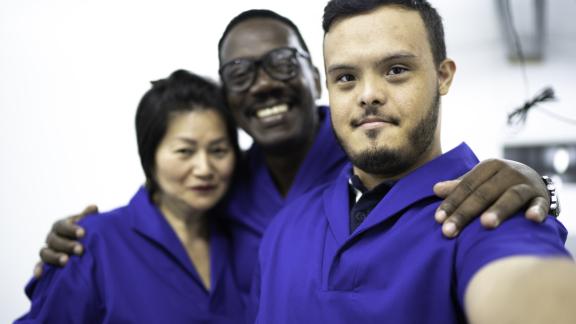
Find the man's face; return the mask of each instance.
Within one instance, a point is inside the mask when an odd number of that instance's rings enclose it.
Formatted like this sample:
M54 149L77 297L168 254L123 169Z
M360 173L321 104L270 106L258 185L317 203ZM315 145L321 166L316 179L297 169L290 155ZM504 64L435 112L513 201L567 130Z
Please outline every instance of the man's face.
M317 71L308 60L300 55L296 55L297 72L294 77L284 81L273 78L260 66L256 68L256 74L253 84L244 91L235 91L226 86L226 93L229 106L239 126L252 136L255 142L265 150L271 152L284 152L288 149L299 146L311 141L314 137L318 122L315 100L319 97L320 89ZM247 59L258 60L274 49L283 48L293 48L302 53L306 54L293 30L283 23L273 19L261 18L254 18L240 23L233 28L224 39L220 52L221 66L238 59Z
M368 188L380 182L378 178L397 178L441 153L438 126L439 95L447 93L454 70L454 63L447 59L438 68L434 63L424 24L418 12L406 10L396 6L383 6L367 13L337 20L325 36L324 43L324 54L333 127L340 142L355 166L355 172Z

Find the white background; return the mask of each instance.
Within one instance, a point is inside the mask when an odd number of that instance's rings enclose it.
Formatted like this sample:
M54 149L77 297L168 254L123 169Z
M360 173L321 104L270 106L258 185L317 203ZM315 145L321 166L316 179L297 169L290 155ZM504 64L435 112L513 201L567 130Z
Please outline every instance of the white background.
M135 109L140 97L149 87L149 81L164 77L177 68L185 68L213 78L217 77L217 42L227 22L242 10L253 8L270 8L289 17L299 26L311 50L315 62L321 69L321 14L326 1L186 1L166 0L162 1L0 0L0 272L0 322L8 323L26 311L29 306L23 291L49 227L56 219L80 211L88 203L96 203L104 210L125 204L143 180L137 154L133 125ZM503 38L499 28L494 2L485 0L458 1L432 0L445 19L449 55L457 61L458 71L450 94L443 99L443 143L446 151L464 140L474 148L481 159L501 156L503 143L576 141L576 126L560 122L539 111L532 112L526 127L512 131L505 125L506 114L523 103L525 99L547 85L553 85L560 100L545 106L549 110L576 120L576 0L549 0L548 37L544 62L528 65L529 89L523 84L520 67L507 61ZM565 184L561 191L564 206L562 219L569 229L576 234L576 187ZM530 1L515 1L523 13L530 12ZM326 103L326 93L320 102Z

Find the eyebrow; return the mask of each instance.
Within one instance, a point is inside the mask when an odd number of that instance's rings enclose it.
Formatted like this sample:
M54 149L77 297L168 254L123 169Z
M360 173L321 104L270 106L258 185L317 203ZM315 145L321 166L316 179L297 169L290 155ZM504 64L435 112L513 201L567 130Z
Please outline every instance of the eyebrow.
M394 53L384 57L375 64L379 66L389 62L404 59L413 59L418 57L410 52L397 52L399 53ZM352 69L356 66L348 64L336 64L330 65L327 69L327 74L331 73L335 71Z
M223 143L225 143L229 140L228 139L227 137L220 137L222 138L218 138L212 141L210 141L209 145L215 145ZM185 137L177 137L176 139L187 143L190 144L197 144L197 140L192 139Z

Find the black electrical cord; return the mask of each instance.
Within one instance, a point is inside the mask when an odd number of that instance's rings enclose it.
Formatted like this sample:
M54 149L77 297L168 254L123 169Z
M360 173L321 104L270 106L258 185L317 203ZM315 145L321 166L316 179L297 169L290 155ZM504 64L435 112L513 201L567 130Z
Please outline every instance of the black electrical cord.
M556 99L554 91L552 87L548 87L540 91L542 92L532 99L527 99L523 106L508 114L508 125L524 124L526 122L528 113L532 108L536 107L538 103L549 101ZM514 23L509 0L503 1L504 16L511 32L515 50L521 68L525 90L529 94L529 80L527 75L525 58L520 39ZM539 107L541 111L558 120L572 124L576 124L576 120L568 118Z
M513 111L512 113L508 114L508 119L507 121L509 125L520 124L524 124L527 118L528 113L536 104L547 101L554 100L555 98L554 91L551 87L547 87L539 94L531 100L529 100L521 107Z
M512 13L510 7L510 0L504 0L503 3L503 8L505 20L508 25L512 38L514 46L515 53L518 59L522 73L523 80L526 92L526 96L528 99L528 93L530 88L529 84L529 80L527 75L526 64L525 56L523 51L521 42L517 31L515 25Z

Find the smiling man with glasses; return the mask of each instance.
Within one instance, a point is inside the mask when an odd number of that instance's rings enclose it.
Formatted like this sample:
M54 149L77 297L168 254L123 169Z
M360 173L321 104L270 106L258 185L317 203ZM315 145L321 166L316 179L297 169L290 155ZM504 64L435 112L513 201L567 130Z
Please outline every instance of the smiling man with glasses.
M235 117L237 122L254 140L263 151L272 175L281 194L287 195L298 169L314 141L320 122L315 100L319 98L321 89L319 74L309 57L308 50L292 27L276 18L261 16L246 17L241 15L229 24L219 44L221 65L220 72L229 106Z

